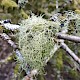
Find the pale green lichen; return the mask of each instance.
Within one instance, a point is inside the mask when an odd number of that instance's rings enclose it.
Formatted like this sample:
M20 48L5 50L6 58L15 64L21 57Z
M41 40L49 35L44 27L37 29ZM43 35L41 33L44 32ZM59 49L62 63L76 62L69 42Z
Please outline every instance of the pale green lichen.
M21 27L19 28L19 32L20 31L18 35L19 35L19 42L18 42L20 50L24 59L24 61L25 62L21 63L26 65L27 63L29 64L31 69L36 69L41 70L43 66L45 66L47 61L53 56L54 50L53 52L54 43L53 38L55 34L55 33L59 31L59 27L60 23L58 23L46 20L41 17L41 16L39 17L32 15L32 17L22 21L21 23ZM23 67L24 69L24 66Z

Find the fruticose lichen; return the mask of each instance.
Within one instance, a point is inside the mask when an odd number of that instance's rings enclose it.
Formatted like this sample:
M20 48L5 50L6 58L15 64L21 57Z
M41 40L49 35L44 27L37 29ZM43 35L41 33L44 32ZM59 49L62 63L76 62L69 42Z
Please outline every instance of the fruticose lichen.
M55 44L53 39L55 34L55 33L59 31L60 23L58 23L50 21L44 19L40 16L38 17L34 15L32 15L32 16L25 20L22 20L21 25L20 23L21 28L20 26L19 31L20 31L18 35L19 36L19 40L18 42L20 50L24 60L21 65L25 65L22 67L26 70L28 69L24 66L27 64L29 64L29 65L31 69L31 70L36 69L38 69L40 71L43 67L44 66L45 66L48 60L52 57L54 52L53 50L54 44Z

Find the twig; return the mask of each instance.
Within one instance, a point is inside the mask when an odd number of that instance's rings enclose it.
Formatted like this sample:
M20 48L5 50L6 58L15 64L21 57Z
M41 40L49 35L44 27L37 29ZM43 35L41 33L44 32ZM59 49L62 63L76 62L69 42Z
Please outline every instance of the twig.
M0 36L5 40L15 49L17 48L17 46L11 39L8 35L4 33L0 33Z
M78 46L79 48L78 43L74 43L74 50L75 54L78 54Z
M56 10L58 13L58 0L56 0Z
M77 57L74 52L70 50L68 46L64 43L61 43L61 47L73 58L80 66L80 58Z
M78 43L80 43L80 37L76 36L74 36L66 34L61 33L57 33L56 36L60 39L62 39L72 41Z

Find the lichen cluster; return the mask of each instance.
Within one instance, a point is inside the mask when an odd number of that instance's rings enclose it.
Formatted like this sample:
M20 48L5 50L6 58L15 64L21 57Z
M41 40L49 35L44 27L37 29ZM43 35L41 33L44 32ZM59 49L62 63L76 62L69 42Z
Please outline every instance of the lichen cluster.
M59 31L59 27L60 23L58 23L46 20L41 17L42 16L38 17L33 15L31 17L27 19L22 21L21 23L21 27L19 28L19 32L20 31L18 35L19 37L19 42L18 40L19 47L21 51L21 53L24 59L24 61L22 65L24 64L26 64L24 65L29 64L30 68L32 69L36 69L41 70L43 66L45 66L47 61L52 57L54 52L52 51L54 46L54 43L53 38L55 34L55 33Z
M75 21L75 25L76 29L75 32L76 30L76 35L79 36L80 36L80 14L76 20Z

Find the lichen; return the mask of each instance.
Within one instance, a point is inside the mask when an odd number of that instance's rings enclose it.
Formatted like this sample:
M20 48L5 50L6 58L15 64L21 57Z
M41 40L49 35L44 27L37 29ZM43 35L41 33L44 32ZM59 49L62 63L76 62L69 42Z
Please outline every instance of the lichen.
M20 33L19 31L18 37L19 35L19 40L18 42L21 53L24 59L24 62L20 65L26 64L24 65L29 64L32 71L32 69L38 69L40 71L43 67L44 66L45 66L47 61L52 57L54 52L52 51L55 43L54 44L53 38L55 34L55 33L59 31L59 27L60 23L58 23L50 21L44 19L40 16L41 17L38 17L34 15L33 15L27 19L22 21L21 23L21 27L19 29ZM52 53L51 55L49 54Z

